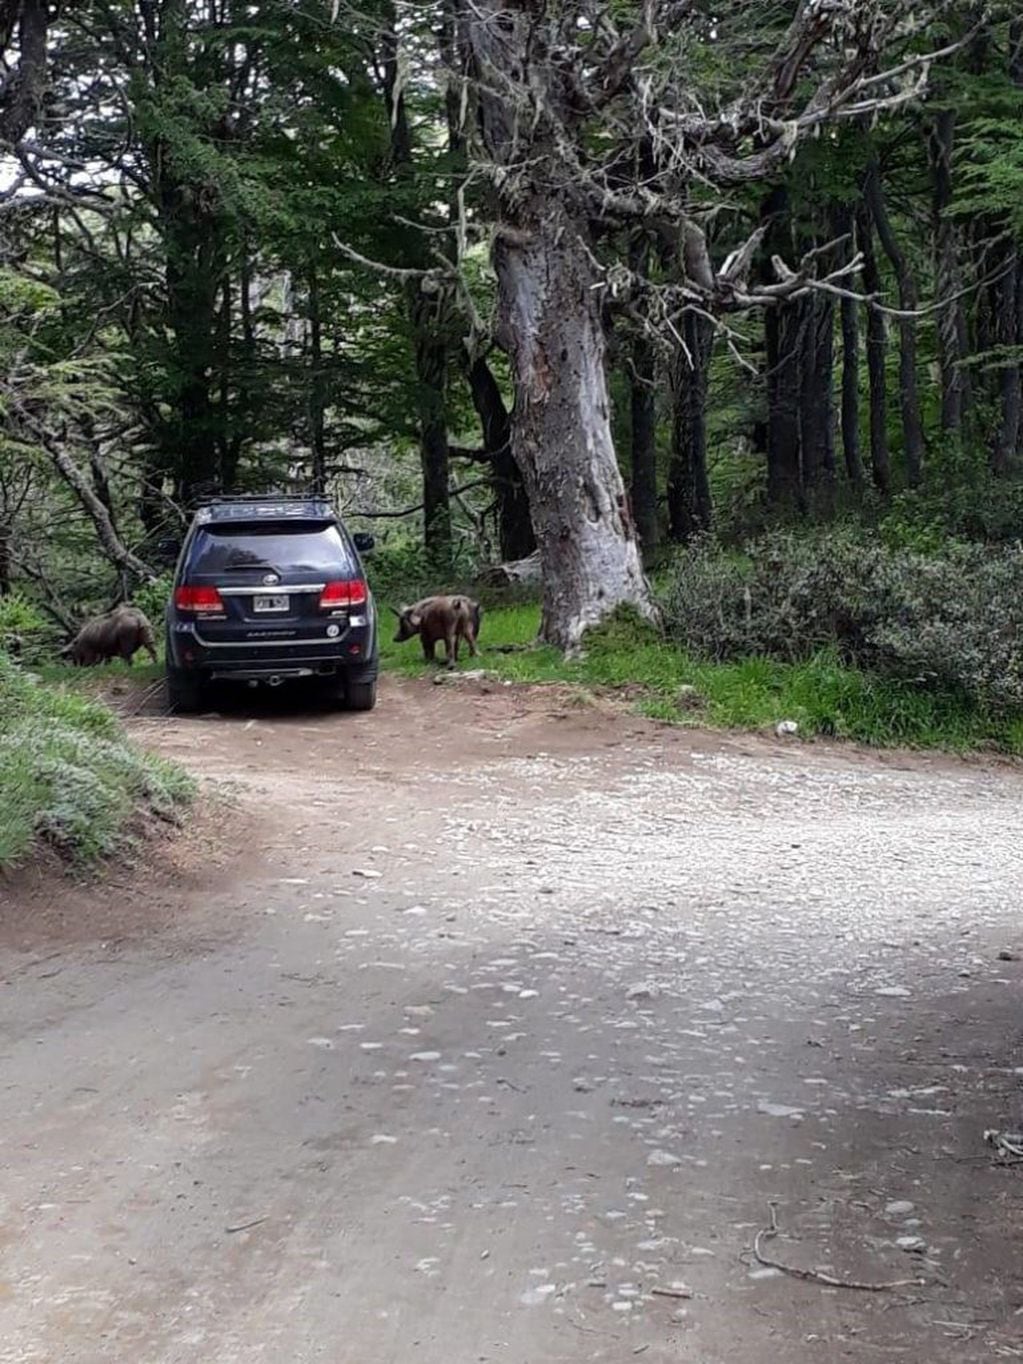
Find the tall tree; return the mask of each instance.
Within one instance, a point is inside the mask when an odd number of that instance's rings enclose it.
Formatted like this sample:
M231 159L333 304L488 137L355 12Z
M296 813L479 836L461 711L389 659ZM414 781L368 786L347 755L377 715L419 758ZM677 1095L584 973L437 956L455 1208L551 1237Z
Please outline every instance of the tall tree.
M472 93L477 153L495 191L498 213L493 252L499 287L500 339L509 351L516 388L513 443L530 497L544 571L542 638L567 649L577 645L584 631L624 602L649 615L653 610L613 445L598 293L604 281L595 251L593 223L670 222L693 228L690 201L678 188L700 179L723 186L761 179L786 162L797 139L841 115L904 102L917 88L926 62L898 51L908 9L878 3L800 4L787 31L771 34L774 55L757 71L740 70L725 117L705 115L691 83L693 44L721 45L721 33L693 9L645 3L624 31L606 10L596 25L576 3L547 9L533 0L459 0L459 48ZM727 268L715 273L695 231L686 230L693 260L685 269L692 295L712 307L735 306L741 294ZM888 48L902 61L898 74L872 74ZM654 175L638 168L636 149L653 142ZM742 304L756 303L755 291L741 289ZM798 275L778 283L799 293Z
M907 479L911 488L920 482L924 457L924 437L919 396L917 354L917 313L919 295L908 258L893 228L886 206L879 158L874 154L868 165L864 186L865 198L871 221L882 247L892 266L898 284L900 352L900 404Z

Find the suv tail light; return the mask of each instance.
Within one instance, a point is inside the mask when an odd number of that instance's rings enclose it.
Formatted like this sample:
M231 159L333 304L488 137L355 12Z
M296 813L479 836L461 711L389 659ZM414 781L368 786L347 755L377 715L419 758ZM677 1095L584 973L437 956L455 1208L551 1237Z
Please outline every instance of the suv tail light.
M181 586L176 589L174 596L174 602L177 609L185 611L220 611L224 610L222 598L217 588L206 586Z
M321 593L319 603L320 609L349 607L363 605L367 599L367 590L365 582L360 579L330 582L326 584Z

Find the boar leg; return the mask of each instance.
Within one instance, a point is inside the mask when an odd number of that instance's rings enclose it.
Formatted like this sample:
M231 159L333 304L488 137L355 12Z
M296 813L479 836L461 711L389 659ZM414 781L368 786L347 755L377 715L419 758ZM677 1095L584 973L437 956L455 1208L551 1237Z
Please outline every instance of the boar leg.
M430 663L435 662L436 638L428 637L425 633L421 635L421 640L425 662Z
M456 626L451 625L447 629L445 635L445 644L447 667L452 670L458 662L458 656L459 634Z

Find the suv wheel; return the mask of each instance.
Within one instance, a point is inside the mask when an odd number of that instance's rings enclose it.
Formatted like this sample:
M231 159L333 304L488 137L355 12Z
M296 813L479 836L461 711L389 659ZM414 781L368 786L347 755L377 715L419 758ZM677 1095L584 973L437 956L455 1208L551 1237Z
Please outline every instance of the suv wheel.
M184 714L196 713L202 709L205 696L205 689L201 681L193 677L185 677L175 672L168 671L166 678L166 690L168 703L172 712Z
M374 709L376 702L376 680L368 682L350 682L344 687L343 702L345 709L352 711L368 711Z

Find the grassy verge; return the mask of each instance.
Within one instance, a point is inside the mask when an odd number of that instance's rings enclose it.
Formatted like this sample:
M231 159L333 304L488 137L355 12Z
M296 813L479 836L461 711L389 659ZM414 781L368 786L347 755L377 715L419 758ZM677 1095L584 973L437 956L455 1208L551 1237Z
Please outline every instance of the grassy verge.
M841 664L833 653L824 652L802 663L785 663L758 657L731 663L706 663L628 622L613 624L590 639L585 657L567 662L555 650L531 647L538 631L539 609L534 603L488 606L484 617L480 660L463 659L462 670L481 667L505 679L526 684L565 683L577 688L580 700L600 689L624 690L640 712L668 723L744 729L770 729L781 720L796 720L804 736L835 736L878 746L906 746L964 752L988 749L1023 756L1023 714L1014 717L984 712L963 696L885 679ZM162 677L162 666L140 661L130 669L119 661L92 669L74 669L57 662L38 669L44 679L86 694L130 680L135 686L147 686ZM399 645L392 641L393 619L381 603L381 656L384 669L407 676L422 675L424 666L418 640ZM517 652L495 651L517 645Z
M966 699L876 677L842 665L832 654L823 653L805 662L788 664L761 658L718 664L699 661L653 635L626 623L615 623L591 638L584 657L566 662L554 649L532 648L510 653L493 652L503 645L529 645L538 630L538 607L520 605L486 611L481 638L482 659L462 661L461 668L483 667L504 678L527 683L569 683L585 691L626 688L642 714L671 723L754 729L773 727L780 719L797 721L804 736L837 736L880 746L911 746L963 751L990 749L1023 755L1023 715L1014 718L982 713ZM424 670L418 641L396 646L388 637L382 644L384 667L411 676Z
M72 691L34 682L0 653L0 871L11 868L28 855L38 839L49 843L70 859L87 862L112 854L123 846L129 824L139 814L174 819L195 793L191 779L177 767L142 751L129 741L112 712Z

